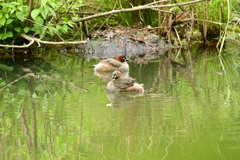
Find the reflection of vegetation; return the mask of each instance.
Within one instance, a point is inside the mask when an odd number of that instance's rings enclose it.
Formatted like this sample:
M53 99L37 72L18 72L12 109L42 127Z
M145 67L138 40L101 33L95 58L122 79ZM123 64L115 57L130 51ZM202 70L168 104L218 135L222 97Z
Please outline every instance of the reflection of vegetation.
M71 82L71 77L69 74L65 74L64 77L59 77L59 73L56 73L56 68L61 69L57 66L64 66L65 70L71 66L74 64L80 67L86 67L86 62L78 58L67 58L63 56L59 56L55 61L49 57L46 59L16 59L13 61L10 59L4 59L4 61L1 61L1 67L0 65L2 71L0 72L1 76L0 82L1 86L1 97L6 100L12 96L11 102L19 96L25 96L29 95L34 98L53 96L57 94L65 94L73 91L69 90L74 89L80 91L86 91L81 85L77 85ZM9 94L2 94L6 92L7 90ZM29 93L29 89L31 89L32 93ZM68 80L65 79L70 79L70 83ZM89 62L88 65L92 65ZM64 87L58 87L62 85Z
M5 121L0 121L1 135L6 135L10 132L18 138L11 140L11 137L7 136L1 136L1 149L5 155L1 154L1 157L10 156L21 156L24 160L28 154L33 153L37 156L33 159L45 159L51 157L54 159L59 156L63 155L72 157L72 155L66 152L62 145L56 145L59 147L55 147L54 143L58 143L63 144L68 141L65 136L56 137L56 139L48 140L47 139L46 135L55 135L51 132L56 132L56 128L51 125L58 122L60 128L66 124L64 116L68 116L67 112L59 119L56 114L61 110L60 114L63 112L62 107L67 105L62 104L62 99L69 99L67 100L75 98L70 96L74 92L78 94L76 98L76 102L80 102L77 99L84 93L82 89L85 75L91 73L85 73L83 69L93 65L94 61L90 62L75 56L68 57L64 56L52 57L46 55L38 59L15 59L13 62L12 59L5 59L1 61L1 87L7 84L10 84L0 90L1 107L0 112L0 118ZM14 132L13 130L17 123L21 131ZM7 112L10 114L5 114L7 109L11 107L12 112ZM93 87L83 86L90 90L93 90ZM69 70L75 70L75 72L68 73ZM39 113L43 113L43 117L39 117ZM15 134L22 133L20 137ZM9 144L13 149L7 148ZM58 133L65 131L60 129ZM56 153L61 150L62 154ZM14 120L14 124L10 122ZM71 140L75 142L75 138ZM70 147L67 151L71 151ZM42 124L39 127L39 122ZM76 132L79 134L80 130Z
M222 156L228 159L235 159L239 154L238 136L239 124L239 94L238 75L239 69L238 65L239 58L237 54L223 54L223 64L226 71L225 76L216 52L210 49L201 51L200 47L192 50L182 50L179 55L171 53L159 60L146 64L130 64L131 69L129 74L139 82L144 83L147 90L145 94L140 96L128 95L117 96L113 95L106 95L105 88L107 83L93 76L93 64L97 63L94 59L88 60L74 56L52 56L45 55L38 59L14 60L7 60L1 61L1 82L8 83L26 74L20 66L31 69L37 75L47 75L52 78L28 76L5 88L0 91L0 119L1 159L16 159L20 157L24 159L154 159L191 159L195 157L217 159ZM71 84L87 89L87 93L75 89ZM110 100L115 102L113 108L105 106Z
M201 48L193 48L190 50L185 50L183 49L176 52L176 54L169 54L159 60L154 62L140 67L141 75L146 75L146 77L150 77L154 74L154 79L144 79L140 82L146 85L152 85L146 87L149 88L148 92L152 93L164 93L168 94L174 91L175 87L179 86L179 83L184 83L190 85L193 89L196 88L196 85L209 86L203 83L205 82L197 76L202 76L202 74L209 74L209 79L216 79L223 80L222 83L228 82L228 78L224 76L226 71L227 77L235 73L232 72L237 66L230 63L228 57L227 59L219 57L217 52L211 52L214 49L210 48L206 50L200 47ZM202 72L204 73L195 75L196 69L204 71ZM225 61L221 64L222 59ZM130 75L135 73L133 71ZM178 88L181 90L182 92L182 88ZM207 78L206 82L209 81ZM156 71L157 65L158 67ZM176 93L178 92L176 89Z

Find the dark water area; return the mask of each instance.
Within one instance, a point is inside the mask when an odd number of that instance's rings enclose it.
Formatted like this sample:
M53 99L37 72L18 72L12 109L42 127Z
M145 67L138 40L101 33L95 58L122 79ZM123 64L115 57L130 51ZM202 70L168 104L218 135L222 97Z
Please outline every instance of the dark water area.
M239 95L240 91L239 78L239 68L240 56L237 48L225 49L221 56L215 48L194 47L190 49L174 50L165 55L149 54L146 59L129 57L130 76L135 78L137 82L144 84L145 93L106 93L107 78L98 77L94 73L93 66L99 62L99 58L73 55L68 53L63 55L53 50L47 50L32 57L14 58L0 58L0 151L0 159L35 159L81 159L94 160L98 159L117 160L171 160L175 159L190 160L234 160L240 158L240 114Z

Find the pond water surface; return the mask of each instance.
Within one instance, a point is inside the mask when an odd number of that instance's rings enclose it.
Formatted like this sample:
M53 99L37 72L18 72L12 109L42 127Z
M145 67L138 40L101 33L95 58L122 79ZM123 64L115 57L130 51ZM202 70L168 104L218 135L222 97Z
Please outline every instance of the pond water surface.
M184 50L169 53L165 56L161 56L150 61L137 62L133 60L129 62L130 68L129 75L135 78L137 82L143 83L146 91L142 94L124 93L118 94L106 93L106 86L108 82L103 80L94 74L93 65L99 62L98 59L67 55L60 55L50 51L33 58L14 59L6 58L0 60L0 101L0 159L8 160L17 159L56 159L67 160L71 159L102 160L172 160L176 159L187 160L234 160L240 158L240 114L239 95L240 91L239 72L239 65L240 59L239 52L231 55L230 51L225 51L220 57L215 49L196 49Z

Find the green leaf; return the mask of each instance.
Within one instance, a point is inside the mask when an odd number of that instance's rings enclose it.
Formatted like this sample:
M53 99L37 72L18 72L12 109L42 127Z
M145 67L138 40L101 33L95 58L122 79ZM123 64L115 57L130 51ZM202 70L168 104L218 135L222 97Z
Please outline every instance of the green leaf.
M69 28L68 25L64 24L63 27L64 31L67 32Z
M16 94L24 96L27 95L27 91L23 89L19 89L18 93Z
M31 31L32 31L36 32L34 33L37 34L41 35L43 31L44 28L41 26L36 24L35 23L31 29Z
M42 17L43 17L45 20L49 11L48 10L49 7L48 6L44 6L41 12Z
M56 14L54 10L50 7L48 7L48 9L53 16L56 16Z
M13 71L13 67L10 67L4 64L0 64L0 69L9 71Z
M3 33L0 33L0 40L3 40Z
M38 23L41 24L45 23L44 22L44 20L42 18L38 17L34 20ZM39 26L39 25L38 24L38 26Z
M3 25L5 24L6 20L6 19L4 16L0 18L0 25L4 26Z
M7 20L9 18L9 14L7 13L4 15L6 18Z
M8 24L12 23L13 19L7 19L7 24Z
M30 6L21 5L19 7L18 5L18 10L25 14L27 14L29 7Z
M17 19L21 20L22 22L24 19L24 14L21 12L16 12L16 15Z
M44 7L47 2L47 0L41 0L42 7L43 5Z
M7 37L13 37L13 32L12 31L8 31L6 34Z
M0 82L0 85L1 87L7 84L3 81L4 82Z
M49 5L54 9L56 9L58 7L56 3L53 1L49 1Z
M25 27L24 29L24 33L27 33L30 29L30 27Z
M72 27L73 27L73 25L74 23L70 21L63 21L63 23L68 25Z
M34 99L39 97L35 94L37 93L33 93L32 95L32 99L33 97Z
M45 86L43 84L39 84L35 89L37 91L41 91L45 90Z
M54 27L49 27L49 29L50 29L48 33L49 33L53 36L55 31L56 33L57 31L58 30ZM53 31L54 31L54 32L53 33Z
M35 9L31 12L31 16L35 21L35 18L39 15L40 11L40 9Z
M17 32L20 32L21 30L21 28L20 27L16 27L13 29Z
M10 8L15 9L15 5L11 3L4 3L4 6L6 6Z

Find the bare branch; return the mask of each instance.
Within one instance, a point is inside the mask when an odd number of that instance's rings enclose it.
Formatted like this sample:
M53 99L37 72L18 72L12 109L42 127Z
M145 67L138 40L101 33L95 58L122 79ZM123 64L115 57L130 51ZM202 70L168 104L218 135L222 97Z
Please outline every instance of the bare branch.
M191 20L202 21L215 24L219 25L223 25L225 23L216 22L208 20L200 19L191 18L187 19L184 20Z
M43 41L37 38L31 37L25 34L22 34L21 36L26 39L30 41L30 40L34 40L36 42L44 44L53 44L57 45L58 44L76 44L87 43L87 41L83 41L71 42L57 42Z
M56 45L63 44L77 44L86 43L89 41L84 41L68 42L64 42L66 41L60 42L55 42L47 41L43 41L37 38L31 37L25 34L21 34L21 37L25 38L26 40L30 41L29 44L21 46L19 45L6 45L0 44L0 47L13 48L27 48L31 46L34 42L37 42L39 45L40 47L40 43L45 44L52 44Z
M31 46L34 42L34 40L33 39L29 40L31 39L26 39L30 41L29 42L27 45L6 45L0 44L0 47L13 48L27 48Z
M145 5L148 6L153 5L154 4L166 2L171 1L169 0L163 0L159 1L156 1Z
M153 8L150 10L155 10L156 11L165 13L174 14L174 12L167 11L163 10L155 9L157 8Z

